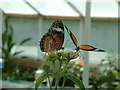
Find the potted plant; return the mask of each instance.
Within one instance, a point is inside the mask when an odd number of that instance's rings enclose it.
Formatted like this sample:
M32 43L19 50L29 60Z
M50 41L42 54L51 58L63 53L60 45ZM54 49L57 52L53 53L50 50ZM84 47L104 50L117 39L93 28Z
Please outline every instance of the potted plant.
M0 47L2 50L2 57L4 64L3 68L2 69L2 79L6 79L13 80L19 79L19 68L20 70L19 65L17 62L19 60L15 60L15 56L16 56L21 53L25 51L16 51L13 53L11 53L11 52L13 48L16 44L13 39L14 35L14 30L10 24L9 26L9 19L8 16L5 20L5 29L2 34L2 47ZM22 45L28 41L32 39L31 38L27 38L23 40L22 40L18 46L18 47Z

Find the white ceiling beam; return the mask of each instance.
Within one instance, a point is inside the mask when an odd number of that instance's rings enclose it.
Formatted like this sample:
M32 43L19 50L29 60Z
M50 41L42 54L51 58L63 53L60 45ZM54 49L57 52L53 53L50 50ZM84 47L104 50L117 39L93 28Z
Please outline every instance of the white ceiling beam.
M80 16L84 17L82 13L71 3L72 2L67 1L66 2L73 10L79 14L79 16Z

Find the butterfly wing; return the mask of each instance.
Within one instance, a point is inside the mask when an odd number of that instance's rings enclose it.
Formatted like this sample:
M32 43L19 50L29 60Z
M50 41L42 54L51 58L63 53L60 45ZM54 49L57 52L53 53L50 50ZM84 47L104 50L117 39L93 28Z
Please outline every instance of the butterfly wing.
M63 23L59 20L57 21L55 21L51 26L48 32L48 33L45 34L42 38L40 42L40 45L41 51L46 52L54 51L55 50L59 50L63 48L62 46L64 42L64 30Z
M64 42L64 27L63 23L59 20L58 20L54 22L51 26L49 30L49 33L55 38L57 43L62 47L62 46Z
M51 32L53 33L49 33L54 37L55 41L55 42L57 46L56 50L57 50L61 49L64 42L64 34L63 34L60 32Z
M40 47L41 51L46 52L48 52L56 50L62 49L61 45L63 44L57 42L57 41L55 40L60 38L56 36L57 37L53 37L51 34L47 33L41 38L40 45ZM59 44L60 44L60 45L59 46Z
M40 45L40 47L41 51L45 52L49 51L53 51L53 47L52 44L54 41L54 39L51 34L47 33L41 38Z
M74 34L65 26L66 29L69 35L73 42L77 49L78 45L78 42Z
M91 51L92 51L105 52L105 50L99 49L94 47L90 45L81 45L77 48L80 50Z
M62 22L63 21L58 20L54 22L51 26L49 30L49 32L57 31L60 32L64 33L64 26Z

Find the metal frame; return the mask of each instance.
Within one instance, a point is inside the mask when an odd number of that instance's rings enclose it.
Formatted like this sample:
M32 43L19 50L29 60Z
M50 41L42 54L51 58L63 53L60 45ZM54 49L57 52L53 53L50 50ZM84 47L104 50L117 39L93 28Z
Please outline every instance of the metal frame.
M87 0L86 5L86 13L85 20L84 31L82 32L83 36L83 42L89 44L90 43L90 39L91 25L91 19L90 15L91 11L91 4L90 0L89 1ZM89 88L89 52L84 52L84 56L83 54L84 58L84 64L83 77L83 82L86 88Z
M1 9L0 10L0 49L2 46L2 35L3 23L3 13ZM2 51L0 51L1 55L2 53Z
M1 49L2 45L2 34L3 22L3 14L1 8L0 10L0 47ZM0 80L0 90L2 87L2 82ZM0 49L0 51L1 56L0 57L2 57L2 50ZM2 74L2 71L0 71L1 74ZM0 74L1 77L0 78L2 78L2 75L1 76ZM1 64L3 63L1 62L0 62Z
M5 14L4 12L4 15L9 16L22 17L36 18L39 18L37 17L42 18L55 19L83 19L81 20L85 19L85 17L79 16L80 17L76 17L62 16L47 16L33 15L25 15L21 14L23 15L19 14L13 14L9 13ZM118 18L106 17L91 17L91 20L103 20L114 21L118 21L119 17Z
M37 43L38 41L38 47L37 45L38 49L38 56L39 58L41 54L40 49L39 43L40 41L41 36L42 38L43 25L43 18L39 18L38 21L38 38Z

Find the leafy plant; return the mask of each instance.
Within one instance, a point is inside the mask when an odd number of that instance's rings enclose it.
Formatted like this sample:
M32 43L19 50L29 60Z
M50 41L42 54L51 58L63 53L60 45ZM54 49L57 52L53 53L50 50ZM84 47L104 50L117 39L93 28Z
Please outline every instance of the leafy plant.
M90 68L90 85L93 86L91 87L95 89L102 88L118 88L118 87L120 84L120 70L118 68L118 59L116 58L114 53L112 52L110 52L108 56L104 59L103 59L99 65L99 67L94 67Z
M14 32L14 30L10 24L9 26L9 19L8 16L5 20L5 29L3 33L2 34L2 48L1 46L2 52L2 58L4 61L4 66L2 70L3 72L3 79L4 77L8 79L12 79L12 78L15 73L16 71L17 73L18 68L18 64L15 62L18 62L14 60L14 61L13 63L13 58L19 54L23 52L24 51L19 51L12 53L11 52L13 48L16 44L13 40ZM18 48L21 44L22 45L28 41L32 39L31 38L27 38L27 39L22 40L19 45ZM5 76L8 75L8 77Z
M75 52L55 51L57 52L53 52L46 54L45 55L45 61L42 67L43 67L44 72L43 75L39 76L39 77L36 81L35 86L36 90L45 79L48 79L49 81L50 90L51 90L51 83L49 78L51 77L55 78L55 90L57 90L59 83L60 79L64 78L62 79L64 79L61 87L63 88L66 81L66 79L70 79L71 81L75 83L75 85L77 85L80 89L84 89L85 88L82 82L79 78L74 75L72 75L71 70L70 72L69 67L70 63L69 63L71 59L74 59L78 57L78 54Z

